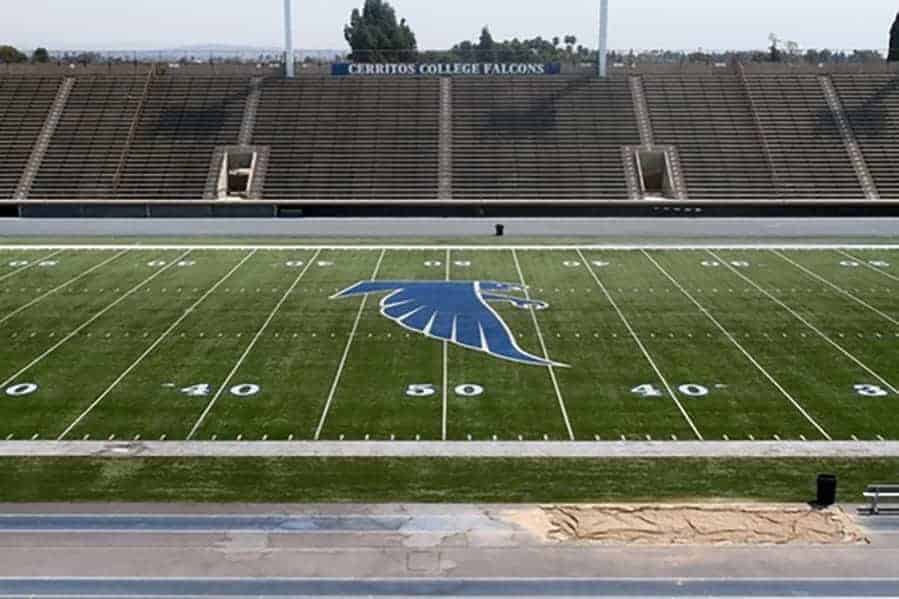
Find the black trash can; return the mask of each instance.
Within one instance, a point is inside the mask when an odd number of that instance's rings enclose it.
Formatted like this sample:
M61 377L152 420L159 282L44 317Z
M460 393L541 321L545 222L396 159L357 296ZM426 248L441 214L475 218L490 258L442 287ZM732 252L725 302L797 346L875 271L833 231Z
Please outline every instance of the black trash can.
M505 226L502 224L497 224L495 227L496 235L497 237L501 237L504 236Z
M820 507L830 507L836 503L837 483L837 476L828 474L822 474L817 477L817 496L816 505Z

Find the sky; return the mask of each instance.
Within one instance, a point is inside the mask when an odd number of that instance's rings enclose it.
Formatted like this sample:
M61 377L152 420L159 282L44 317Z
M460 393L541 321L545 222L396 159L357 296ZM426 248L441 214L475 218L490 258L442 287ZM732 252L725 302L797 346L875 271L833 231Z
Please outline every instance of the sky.
M851 5L824 0L756 0L749 2L694 0L611 0L611 49L754 49L766 47L769 33L799 43L802 48L867 49L888 47L888 29L899 8L898 0L861 0ZM0 42L28 49L41 45L53 49L155 49L214 43L255 46L281 46L283 0L76 0L6 0L0 31ZM576 35L580 43L594 48L597 42L599 0L391 0L399 16L406 18L416 33L420 49L445 49L464 39L476 40L482 26L489 25L496 39ZM364 0L294 0L297 49L341 49L345 47L342 31L352 8L360 6Z

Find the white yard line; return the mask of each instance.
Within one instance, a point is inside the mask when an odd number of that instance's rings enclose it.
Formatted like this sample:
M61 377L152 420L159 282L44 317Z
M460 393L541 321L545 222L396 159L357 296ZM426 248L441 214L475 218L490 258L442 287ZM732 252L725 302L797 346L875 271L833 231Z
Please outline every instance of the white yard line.
M575 436L557 378L555 368L550 364L547 368L549 373L565 426L570 440L575 442ZM528 310L532 317L533 322L544 357L547 361L551 361L545 340L536 315L536 310L532 308ZM512 250L512 254L513 258L523 290L526 300L530 301L530 293L522 271L516 250Z
M314 439L319 440L332 404L354 339L363 313L368 299L368 295L364 295L362 299L349 335L340 361L321 415L315 434ZM377 278L385 255L387 250L382 249L370 280L374 282Z
M552 251L604 250L611 251L670 250L674 251L721 250L762 250L773 249L802 251L829 250L899 250L899 244L841 244L783 243L773 242L769 243L737 244L718 243L702 244L627 244L541 245L414 245L404 244L370 245L285 244L274 245L268 244L249 245L245 244L215 245L201 244L108 244L46 244L24 245L0 245L0 251L39 250L108 250L137 249L149 251L171 251L191 249L197 251L249 251L255 249L262 251L313 251L318 250L341 251L442 251L449 247L458 251L529 251L533 250Z
M840 254L854 261L856 261L868 269L878 273L894 281L899 282L899 277L885 271L878 267L876 267L864 259L857 257L842 250L835 250Z
M697 438L703 441L703 437L692 419L666 378L662 373L634 329L592 267L582 251L577 250L582 263L591 275L598 286L615 311L651 367L662 383L671 398Z
M64 251L63 249L59 249L37 260L30 261L24 266L17 268L10 272L0 276L0 282L12 277L22 272L30 269L36 266L40 263L50 259ZM19 250L29 249L20 247Z
M130 251L126 249L118 252L110 258L92 267L62 284L46 292L22 306L11 312L0 319L0 324L4 323L13 317L41 301L47 297L65 288L115 260Z
M898 320L869 304L860 298L826 279L808 268L794 261L785 255L775 250L770 251L798 269L819 281L858 304L862 306L895 325L899 327L899 320Z
M141 288L156 278L190 254L192 250L188 250L172 261L168 264L155 271L155 272L83 323L70 333L43 353L2 383L0 383L0 387L5 387L13 382L22 375L55 351L82 331L126 299L135 293Z
M803 416L827 441L833 440L831 436L783 386L761 365L727 329L670 274L651 255L644 251L646 258L694 304L728 339L768 380Z
M266 319L226 377L218 387L216 392L192 428L185 440L192 440L201 427L212 410L250 354L258 342L278 313L283 305L289 299L290 295L296 288L310 268L316 263L322 250L317 250L271 311Z
M784 309L847 358L870 375L875 378L882 384L894 393L899 394L899 390L844 348L833 340L822 331L788 305L773 295L712 251L707 250L710 255L772 301Z
M446 442L448 431L448 341L443 340L443 354L442 403L442 440ZM451 280L451 249L446 249L446 260L445 279L447 282Z
M248 260L256 253L255 250L250 252L235 266L188 308L184 311L182 315L151 344L110 386L106 388L84 412L80 415L58 436L58 440L63 440L77 426L139 365L189 316L213 293L225 282Z

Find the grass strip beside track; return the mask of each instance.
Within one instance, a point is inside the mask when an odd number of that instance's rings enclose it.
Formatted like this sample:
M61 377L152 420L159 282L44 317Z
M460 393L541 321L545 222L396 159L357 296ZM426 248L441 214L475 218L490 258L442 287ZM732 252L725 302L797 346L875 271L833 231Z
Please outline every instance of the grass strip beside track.
M30 458L26 459L0 459L0 502L246 502L269 503L298 502L522 502L526 503L640 501L666 502L700 500L799 502L813 500L815 479L818 473L833 473L839 477L839 501L858 502L865 484L894 480L899 474L899 460L681 459L645 460L569 460L547 459L523 460L472 459L174 459Z

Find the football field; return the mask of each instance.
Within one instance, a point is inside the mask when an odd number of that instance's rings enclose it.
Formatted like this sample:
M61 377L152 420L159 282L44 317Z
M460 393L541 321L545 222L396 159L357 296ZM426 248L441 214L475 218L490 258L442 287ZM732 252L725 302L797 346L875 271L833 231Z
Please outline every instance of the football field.
M760 248L731 246L718 248L481 247L397 246L386 247L174 246L2 247L0 255L0 440L388 441L474 441L899 440L899 250L895 247Z

